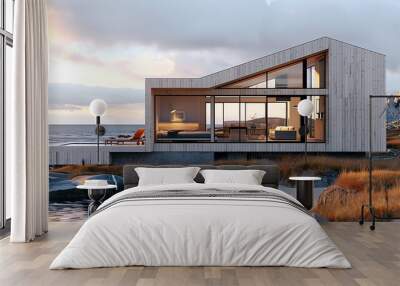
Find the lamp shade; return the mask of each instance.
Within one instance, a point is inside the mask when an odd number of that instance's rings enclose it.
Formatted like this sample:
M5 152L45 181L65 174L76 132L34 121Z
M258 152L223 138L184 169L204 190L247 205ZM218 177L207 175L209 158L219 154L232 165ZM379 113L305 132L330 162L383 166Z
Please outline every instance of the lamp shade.
M302 116L308 116L313 112L314 108L314 104L308 99L304 99L299 102L297 109L298 109L298 113Z
M104 100L100 99L96 99L92 100L89 106L89 109L92 115L97 116L101 116L106 112L107 106L106 102Z

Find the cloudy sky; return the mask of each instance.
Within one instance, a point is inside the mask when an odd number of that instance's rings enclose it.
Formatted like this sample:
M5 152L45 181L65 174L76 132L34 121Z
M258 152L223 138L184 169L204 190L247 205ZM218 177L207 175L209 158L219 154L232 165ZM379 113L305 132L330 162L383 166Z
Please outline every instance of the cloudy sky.
M89 102L95 98L103 98L110 106L102 122L112 124L135 124L144 122L144 77L198 77L295 45L324 36L328 36L386 54L387 77L387 92L400 90L400 0L262 0L169 0L48 0L50 46L49 123L64 124L81 124L94 123L87 109Z

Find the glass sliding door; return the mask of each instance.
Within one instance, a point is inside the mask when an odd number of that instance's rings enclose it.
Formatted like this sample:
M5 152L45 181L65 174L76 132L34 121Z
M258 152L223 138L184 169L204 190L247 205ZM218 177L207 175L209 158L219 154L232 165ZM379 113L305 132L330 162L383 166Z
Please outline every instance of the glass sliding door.
M244 112L240 105L239 96L215 96L215 133L215 142L240 142L242 134L242 129L245 129L246 127L240 124L241 112Z
M173 96L155 95L155 134L157 143L167 142L172 143L188 142L221 143L256 143L269 142L273 143L290 142L303 142L305 138L300 134L304 127L304 122L298 112L297 107L300 101L307 97L293 96L191 96ZM314 103L315 109L309 120L310 130L308 137L308 142L325 142L325 96L310 96L309 98Z
M222 135L224 124L224 104L221 102L216 102L215 100L214 114L214 118L215 124L214 122L215 134L216 137L218 131L218 137L223 137L223 133Z
M299 131L301 127L301 118L297 110L297 106L300 101L300 97L268 97L268 108L267 106L268 114L267 119L268 125L268 142L299 142L301 138L300 137Z
M312 101L314 105L314 110L312 114L310 115L309 120L309 133L307 139L308 142L324 142L325 140L325 116L326 118L325 109L325 97L323 96L311 96L307 98Z
M5 109L4 108L5 101L4 82L4 62L5 64L4 55L4 35L1 35L0 48L1 51L0 55L0 59L2 66L0 70L0 93L1 97L0 104L0 228L3 228L5 224L6 210L5 200L6 200L5 194L4 177L5 179L4 172L4 150L5 138L4 133L5 129L4 116Z
M306 73L307 79L307 88L325 88L326 84L325 85L326 79L325 80L326 74L326 58L325 53L324 55L320 55L312 57L307 59L307 69Z
M266 128L266 96L240 96L241 112L241 125L247 129L242 130L241 141L244 142L265 142L266 140L267 129Z
M212 109L211 107L212 103L212 98L210 96L206 96L208 97L205 97L206 107L206 128L205 128L208 133L211 134L211 127Z
M6 220L10 218L10 193L6 192L5 183L5 139L5 130L6 126L4 121L7 102L7 98L10 96L11 90L11 77L12 63L13 27L14 0L0 0L0 60L1 64L0 73L0 228L4 228L6 224Z

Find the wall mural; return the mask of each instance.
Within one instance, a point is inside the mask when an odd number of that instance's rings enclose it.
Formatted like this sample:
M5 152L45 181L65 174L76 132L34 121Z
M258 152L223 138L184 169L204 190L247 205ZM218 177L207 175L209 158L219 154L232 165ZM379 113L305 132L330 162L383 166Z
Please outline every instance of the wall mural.
M82 19L86 5L79 6L77 1L63 1L49 0L50 63L49 94L49 146L70 146L78 150L84 146L95 146L97 142L95 119L89 110L89 103L95 99L101 99L107 102L107 109L100 122L104 128L100 144L126 144L139 145L143 143L144 115L144 77L194 77L210 73L239 62L244 62L252 56L241 51L233 50L227 54L225 50L207 51L192 47L188 51L184 46L180 52L161 44L158 46L148 42L146 36L133 41L130 33L115 33L107 21L101 21L101 17L94 15L92 20L96 25L89 23ZM191 163L234 164L259 164L275 162L279 166L281 173L280 189L291 194L295 193L295 185L288 177L295 175L313 175L323 178L315 183L313 211L320 216L333 221L353 221L359 219L360 206L368 200L368 159L363 155L357 154L325 155L309 154L306 163L302 154L225 154L210 157L204 156L200 158L195 155L182 158L167 157L161 163L174 163L186 160ZM49 184L50 188L50 218L54 221L86 220L89 201L87 191L75 189L87 179L103 179L117 186L117 191L123 190L122 173L122 164L104 165L93 165L82 160L81 164L72 165L50 166ZM378 217L400 217L400 103L397 99L388 101L387 109L381 115L387 117L387 136L388 152L383 154L375 154L373 162L374 170L373 175L374 201ZM176 122L180 122L191 116L184 111L171 106L169 116ZM249 115L249 120L257 124L265 119L265 112L255 109ZM267 115L277 122L288 120L285 116L277 114ZM263 46L258 52L250 51L254 54L266 54ZM116 28L124 24L115 19ZM207 63L203 62L205 52L207 56ZM220 62L223 57L230 64ZM157 159L150 159L152 163L158 163ZM124 9L131 12L136 9ZM110 191L108 197L115 192ZM94 26L99 30L93 31ZM282 43L283 47L290 46Z

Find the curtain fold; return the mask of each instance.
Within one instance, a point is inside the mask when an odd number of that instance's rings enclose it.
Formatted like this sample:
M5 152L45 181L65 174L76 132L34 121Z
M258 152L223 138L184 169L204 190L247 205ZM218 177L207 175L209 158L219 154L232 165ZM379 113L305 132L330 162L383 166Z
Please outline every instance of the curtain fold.
M7 126L9 126L7 136L11 136L10 146L6 146L8 157L7 165L10 169L9 184L11 191L11 231L10 242L26 242L30 241L46 232L48 228L48 135L47 114L48 96L47 92L48 84L48 51L47 28L47 13L46 0L17 0L15 4L14 37L14 56L13 89Z

